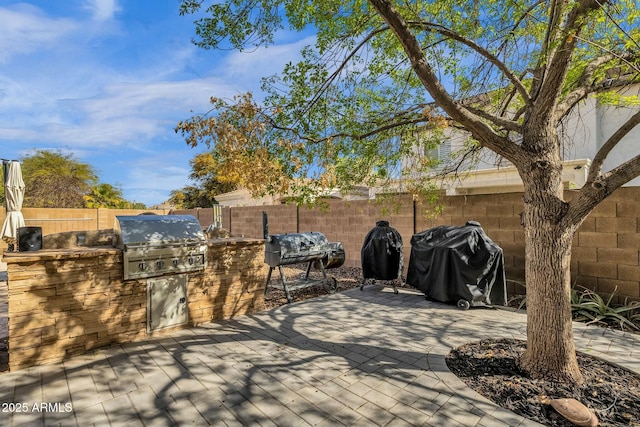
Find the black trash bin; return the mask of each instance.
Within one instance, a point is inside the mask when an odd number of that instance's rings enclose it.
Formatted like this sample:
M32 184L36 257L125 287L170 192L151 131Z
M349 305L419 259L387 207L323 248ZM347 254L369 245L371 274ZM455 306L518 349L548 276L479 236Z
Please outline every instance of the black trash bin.
M502 249L487 236L478 222L470 221L464 226L439 226L413 235L411 241L412 246L407 276L407 283L423 292L427 298L446 303L457 304L460 309L467 309L472 306L489 306L506 305L507 297L503 255Z
M360 288L363 290L367 279L382 280L394 280L398 279L402 280L402 274L404 263L403 254L402 250L403 246L401 235L396 229L390 226L388 221L381 220L376 222L376 227L370 230L366 236L361 251L361 259L364 281ZM396 294L398 293L394 282L393 287Z

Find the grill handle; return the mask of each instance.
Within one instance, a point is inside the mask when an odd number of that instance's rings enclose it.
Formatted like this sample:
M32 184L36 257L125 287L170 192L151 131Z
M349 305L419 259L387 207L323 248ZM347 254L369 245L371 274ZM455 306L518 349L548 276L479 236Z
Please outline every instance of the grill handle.
M263 233L263 237L269 244L271 241L271 237L269 236L268 225L268 218L267 213L266 211L262 211L262 217Z

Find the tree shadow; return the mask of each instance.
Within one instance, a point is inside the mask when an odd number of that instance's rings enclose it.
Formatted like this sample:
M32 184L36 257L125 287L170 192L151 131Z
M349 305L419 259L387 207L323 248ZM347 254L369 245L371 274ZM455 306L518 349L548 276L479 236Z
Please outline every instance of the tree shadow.
M288 305L269 311L217 322L177 332L168 337L103 349L64 363L64 370L49 372L56 367L29 370L24 376L17 372L14 389L16 395L0 394L2 402L21 395L37 394L41 381L48 394L48 384L88 374L97 388L87 387L99 396L83 408L81 390L74 390L69 381L69 394L77 416L104 409L111 423L125 423L140 417L150 422L168 420L179 425L190 417L208 422L224 420L246 424L265 422L287 416L299 417L311 424L327 419L350 425L361 415L356 410L362 405L369 405L372 414L383 419L397 416L387 404L397 401L420 411L425 417L434 416L445 402L455 402L451 409L453 415L484 407L485 401L471 392L465 399L456 399L459 385L446 366L445 357L451 347L477 338L478 332L489 327L474 309L463 312L454 307L426 301L422 294L406 291L394 296L392 289L353 290ZM110 413L108 403L127 395L132 403ZM498 318L490 322L493 328L509 328L513 326Z

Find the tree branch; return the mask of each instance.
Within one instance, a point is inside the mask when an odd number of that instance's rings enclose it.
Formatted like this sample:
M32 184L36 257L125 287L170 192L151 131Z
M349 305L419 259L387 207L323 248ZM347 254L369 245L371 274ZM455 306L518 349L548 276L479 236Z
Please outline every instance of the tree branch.
M588 97L589 95L594 94L609 92L615 89L626 87L633 83L633 80L625 79L617 79L615 80L608 80L595 85L578 88L569 94L557 108L558 117L560 118L564 117L580 102Z
M528 102L530 98L527 89L519 78L512 72L507 67L501 60L486 49L469 39L441 25L425 22L409 21L406 23L410 26L415 25L420 28L427 29L431 29L438 33L457 41L469 47L476 52L487 59L487 61L495 66L501 71L514 86L526 102Z
M365 45L376 35L385 31L389 30L389 27L382 27L366 35L344 59L340 63L337 68L321 86L319 90L315 93L313 97L306 105L302 113L303 115L310 110L316 102L320 99L321 95L339 75L346 66L349 60Z
M427 60L417 40L402 17L392 5L389 0L369 0L370 4L374 7L396 35L411 63L413 69L423 85L441 108L454 120L464 125L479 143L491 149L500 155L510 160L514 160L524 155L521 148L503 136L498 134L481 119L451 97L447 91L442 85Z
M472 106L466 105L467 109L478 116L483 118L493 123L506 129L511 131L522 132L522 128L517 122L490 114L484 110L476 108Z
M570 202L567 214L563 220L570 224L579 224L598 204L623 185L640 175L640 155L637 155L619 166L603 175L596 181L588 181L579 192L578 197Z
M560 30L558 47L553 52L549 61L545 64L544 75L540 82L539 90L536 94L536 99L539 101L536 106L531 117L548 117L555 106L561 92L565 77L577 44L580 33L588 21L584 17L590 12L602 6L597 0L578 0L576 5L568 14L565 26ZM552 12L549 25L551 31L559 17L556 12ZM549 38L554 36L550 33ZM548 43L552 44L555 42L551 41Z
M597 152L592 161L588 175L586 185L597 185L597 182L602 180L601 173L602 167L608 155L627 134L633 130L636 126L640 124L640 111L638 111L625 122L603 145ZM602 185L615 183L615 179L609 176L605 180L606 182ZM620 166L620 167L624 166L626 163ZM613 172L612 170L609 174Z
M634 79L638 79L638 77L629 76L625 78L609 79L595 83L592 81L595 73L599 67L617 59L622 61L628 65L631 61L637 58L637 55L627 54L629 55L616 55L612 53L597 58L588 64L578 80L579 87L568 94L558 106L557 110L560 117L563 117L571 111L577 103L586 98L589 94L605 92L620 87L624 87L633 83Z
M334 138L347 138L355 140L362 140L389 130L399 127L415 124L428 123L430 119L423 117L419 118L407 119L387 124L379 127L367 133L361 134L344 133L344 132L328 135L321 138L312 138L299 132L294 128L281 126L271 117L267 115L264 115L265 118L273 128L278 130L292 133L302 140L315 144L327 141Z
M640 124L640 111L638 111L613 134L605 143L596 154L590 167L586 182L579 192L578 197L571 202L565 220L572 224L578 224L603 200L620 187L640 175L640 154L633 157L605 174L601 173L603 164L607 156L628 133Z

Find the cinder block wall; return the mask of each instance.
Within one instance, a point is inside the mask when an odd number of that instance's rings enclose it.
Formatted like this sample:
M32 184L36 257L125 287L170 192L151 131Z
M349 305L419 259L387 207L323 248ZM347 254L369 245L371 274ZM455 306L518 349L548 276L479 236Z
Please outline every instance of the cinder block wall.
M387 220L390 226L396 229L403 238L403 250L405 257L405 269L408 264L410 249L410 239L414 232L414 225L413 202L411 197L399 197L388 203L367 200L349 201L328 200L327 206L310 209L301 206L299 210L299 217L300 231L316 231L324 233L329 241L337 241L342 242L345 249L346 259L345 265L351 267L361 267L361 251L364 240L368 232L376 226L376 222L380 220Z
M157 214L168 214L169 210L136 210L114 209L84 209L42 208L24 208L22 211L26 226L32 226L41 227L43 236L45 235L76 231L88 231L110 229L114 228L115 216L120 215L135 215L146 212L153 212ZM6 209L3 205L0 209L0 224L4 223L6 215ZM0 239L0 249L6 249L7 245L5 241Z
M522 193L506 193L487 195L451 196L441 197L442 213L434 217L427 216L431 206L414 202L410 197L400 196L393 201L383 204L373 201L346 201L328 200L325 207L306 208L286 205L224 208L223 222L233 235L260 238L262 234L261 211L269 212L269 229L270 233L317 231L324 233L330 241L342 241L345 247L347 266L357 267L361 265L360 250L367 232L382 218L401 233L403 239L406 264L409 260L411 238L413 234L438 225L464 225L469 219L480 222L488 236L503 248L509 293L523 293L523 288L517 283L524 283L524 234L520 224L520 214L523 210ZM615 302L624 303L625 298L640 300L640 187L626 187L618 190L591 213L578 231L574 240L571 268L574 284L584 286L604 295L616 292ZM575 194L567 190L566 196L569 200Z
M508 294L518 293L523 294L523 288L515 282L524 282L524 233L520 223L519 215L523 208L522 193L505 193L503 194L467 196L450 196L441 198L442 213L434 218L426 218L423 212L430 207L420 204L416 210L416 228L420 231L439 225L463 225L468 221L476 221L481 224L486 234L503 249L505 268L505 274L508 280Z
M614 293L618 295L617 302L624 303L624 299L640 300L640 187L620 188L593 211L578 230L573 243L571 269L573 278L576 284L584 286L604 295Z
M9 359L10 371L63 360L70 356L115 343L131 342L146 339L147 305L147 279L123 281L122 253L117 249L105 247L16 253L5 257L8 269ZM188 296L189 326L263 310L264 306L264 291L267 269L263 261L264 241L253 239L221 239L209 241L208 265L204 272L190 273L187 288ZM160 335L170 329L154 332Z

